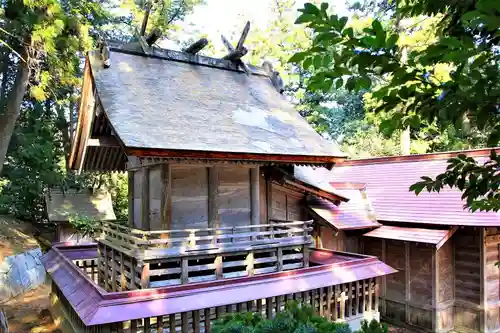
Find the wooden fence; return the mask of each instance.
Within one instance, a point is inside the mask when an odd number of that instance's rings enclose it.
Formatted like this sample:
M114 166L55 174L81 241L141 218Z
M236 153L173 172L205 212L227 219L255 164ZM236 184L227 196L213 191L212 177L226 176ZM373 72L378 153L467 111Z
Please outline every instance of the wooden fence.
M316 313L332 321L341 321L349 323L350 320L359 319L368 312L378 311L377 282L375 278L310 290L302 292L255 300L241 303L202 309L192 311L131 320L96 326L86 327L77 316L56 285L52 284L54 294L57 298L57 303L63 308L67 319L72 321L72 327L77 327L79 332L128 332L133 333L142 332L146 333L153 332L169 333L173 332L188 333L211 333L214 321L221 318L228 313L245 312L259 313L266 318L271 318L283 310L287 301L294 300L300 303L310 305Z
M310 234L312 221L295 221L269 224L193 230L151 231L143 231L112 224L104 224L98 246L99 257L98 268L100 285L107 291L118 291L159 287L180 284L256 275L306 267L309 265L309 246L311 242Z

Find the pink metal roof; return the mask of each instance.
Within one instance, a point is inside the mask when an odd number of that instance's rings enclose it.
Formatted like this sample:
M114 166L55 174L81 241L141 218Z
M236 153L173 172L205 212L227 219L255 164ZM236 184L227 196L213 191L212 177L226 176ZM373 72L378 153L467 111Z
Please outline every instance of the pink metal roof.
M456 227L449 229L434 229L412 228L393 226L386 226L384 225L376 229L368 232L363 236L371 237L415 242L433 244L438 250L452 236L457 229Z
M423 192L418 196L409 191L409 187L420 180L421 176L435 176L445 171L447 164L447 159L456 154L446 154L429 154L418 156L390 157L348 161L339 166L334 167L331 171L321 168L315 168L317 177L330 180L332 186L339 182L350 182L366 184L367 195L371 202L378 221L387 221L444 225L489 227L500 226L500 212L477 212L473 213L463 209L464 201L461 200L461 191L447 188L438 193ZM469 153L482 162L487 161L488 150L476 151ZM482 152L483 157L479 156Z
M106 292L92 281L64 255L65 247L55 247L43 259L46 268L53 280L59 287L82 321L88 326L163 315L237 303L298 292L390 274L397 271L380 261L375 257L343 253L339 255L332 251L320 250L326 263L322 265L290 271L266 274L252 277L229 279L160 288L120 292ZM312 260L319 257L313 250Z
M326 200L319 198L315 198L309 201L307 205L312 214L316 217L321 219L325 223L329 224L337 230L349 230L371 228L379 226L379 223L377 223L369 202L364 194L364 190L352 189L347 190L342 190L342 194L346 196L349 200L348 202L343 202L338 206Z

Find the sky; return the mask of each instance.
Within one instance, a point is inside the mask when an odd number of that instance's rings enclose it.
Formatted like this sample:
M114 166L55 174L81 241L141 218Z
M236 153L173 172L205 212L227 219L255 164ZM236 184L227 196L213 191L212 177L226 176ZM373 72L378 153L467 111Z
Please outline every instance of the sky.
M218 47L221 39L220 35L223 34L227 37L233 31L242 29L247 21L251 21L253 27L265 28L267 24L272 18L272 13L270 9L274 0L205 0L205 4L196 6L191 14L187 15L184 21L180 24L184 29L184 33L186 37L193 34L196 31L207 34L209 39ZM345 3L346 0L326 0L330 5L330 7L334 7L337 14L348 15ZM164 41L161 46L168 48L176 48L176 45L168 41ZM296 7L301 8L305 0L296 0ZM237 41L229 40L233 43Z

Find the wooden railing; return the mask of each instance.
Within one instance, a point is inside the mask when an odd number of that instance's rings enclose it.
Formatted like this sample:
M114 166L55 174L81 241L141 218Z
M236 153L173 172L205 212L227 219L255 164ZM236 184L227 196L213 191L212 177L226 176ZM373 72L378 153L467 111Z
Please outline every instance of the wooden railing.
M62 311L66 320L70 322L72 327L75 331L91 333L110 332L120 333L125 332L136 333L140 332L189 333L211 333L214 321L221 318L225 315L231 313L249 312L258 313L265 317L270 319L283 310L287 301L294 301L311 306L316 313L332 321L336 321L350 323L351 320L358 320L364 317L369 313L378 312L377 281L372 278L353 282L314 289L307 291L273 297L252 300L247 302L201 309L198 310L144 318L93 326L85 326L80 319L57 286L53 282L52 287L55 300Z
M122 225L106 222L101 223L99 240L103 240L122 249L130 255L134 256L133 252L139 250L166 249L171 250L162 252L166 255L174 255L180 252L207 251L222 247L242 247L290 243L291 244L309 244L311 240L310 233L312 229L312 220L308 221L300 221L280 222L269 224L250 225L229 227L197 229L146 231L130 228Z
M309 247L311 243L310 231L312 221L281 222L269 224L187 230L153 231L143 231L109 223L102 224L99 240L99 283L106 291L117 291L150 288L263 274L309 267Z

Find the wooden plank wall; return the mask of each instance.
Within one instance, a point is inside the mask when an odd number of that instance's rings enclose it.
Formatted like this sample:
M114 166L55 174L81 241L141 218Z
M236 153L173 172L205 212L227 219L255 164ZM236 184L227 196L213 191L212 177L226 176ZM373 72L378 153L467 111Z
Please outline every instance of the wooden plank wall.
M148 181L149 188L149 222L150 230L162 230L161 215L161 202L163 193L162 189L161 174L161 166L156 166L149 169L149 183Z
M500 261L500 254L499 250L500 244L500 232L499 228L488 228L485 233L485 253L486 251L485 260L485 292L487 303L485 322L486 330L491 331L491 332L500 330L500 311L499 307L495 305L500 303L500 268L494 264Z
M286 220L305 220L305 215L304 208L302 204L302 201L305 195L305 193L301 191L297 191L291 188L272 183L271 186L271 215L271 219Z
M221 167L219 171L218 202L219 203L218 208L220 219L220 227L250 225L251 223L250 194L250 168L240 166L228 167L224 166L224 168Z
M337 235L335 235L336 232L332 228L324 226L318 226L319 232L319 236L321 240L321 247L324 248L336 251L345 251L345 246L346 236L343 231L338 231Z
M185 166L172 166L171 174L172 206L172 221L171 230L188 229L208 228L208 168L194 165L187 165Z
M478 331L480 327L481 279L481 272L480 230L471 228L462 228L457 231L453 237L454 245L455 277L455 316L454 320L456 329L465 328Z
M438 324L436 329L444 331L453 329L454 325L454 304L455 274L453 252L453 240L448 240L437 252L437 268L438 274L437 279L438 285L438 289L437 293L438 297L437 304L438 310L436 314Z
M143 229L142 218L142 188L143 174L144 170L136 170L133 175L133 182L134 180L133 187L133 226L139 229Z

